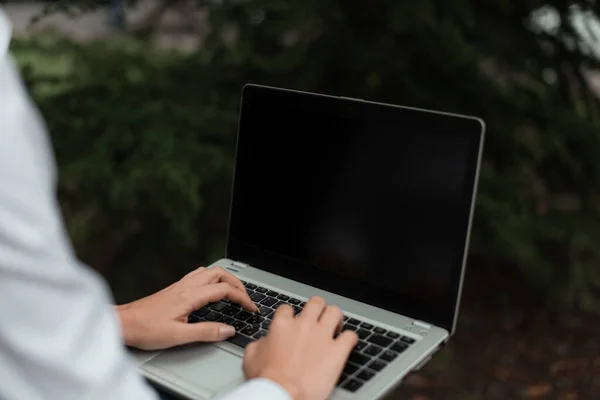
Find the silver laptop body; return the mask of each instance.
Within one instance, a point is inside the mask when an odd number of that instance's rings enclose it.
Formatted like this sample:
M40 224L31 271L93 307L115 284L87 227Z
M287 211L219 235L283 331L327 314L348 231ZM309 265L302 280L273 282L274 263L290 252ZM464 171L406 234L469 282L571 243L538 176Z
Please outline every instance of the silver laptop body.
M333 394L332 399L378 399L399 385L408 374L421 368L448 342L456 327L483 144L484 124L477 118L247 84L244 89L241 109L227 255L209 267L220 266L240 278L261 306L267 292L282 301L304 302L316 294L344 311L346 328L356 330L365 346L354 351ZM152 382L182 398L203 400L217 397L243 383L242 360L245 349L231 342L189 345L160 352L131 352L141 373ZM347 232L361 232L362 226L348 223L352 205L343 200L348 194L343 188L344 173L351 170L352 186L380 178L357 173L356 165L384 154L395 146L399 158L387 157L393 164L382 162L372 168L392 167L404 160L419 170L401 172L398 178L382 177L386 186L411 187L414 194L403 194L397 202L392 191L388 205L380 192L374 191L375 200L356 192L358 212L366 222L379 211L368 205L380 204L392 229L385 223L363 229L378 239L377 229L383 228L383 245L361 250L361 242ZM303 204L311 203L313 196L294 207L276 204L294 200L282 195L273 185L296 187L306 178L306 188L318 179L310 169L316 159L322 159L340 146L360 150L344 154L346 166L335 174L319 166L331 184L320 189L331 201L328 207L322 207L318 221L329 221L308 232L324 236L312 245L285 242L296 239L283 213L271 217L266 213L302 211ZM286 171L286 165L255 165L257 157L264 160L273 154L289 153L289 157L278 159L278 163L306 161L304 169ZM339 127L371 138L348 144L352 137L340 136L328 142L326 136ZM260 190L271 186L276 209L265 208L256 216L263 197ZM256 324L237 335L244 342L250 341L256 332L268 330ZM393 146L370 132L388 128L390 140L402 140ZM398 215L406 224L396 222L394 203L401 207L403 196L408 197L406 210ZM292 183L273 182L275 174L284 174ZM441 195L427 188L428 179L434 179ZM269 227L277 232L277 240L261 232ZM373 250L381 248L385 254L384 263ZM295 225L311 219L302 213ZM306 144L298 134L310 131ZM320 128L318 135L309 129L311 123ZM451 196L455 196L456 208L449 207ZM446 203L438 210L435 205L441 202ZM273 149L265 150L265 144L273 145Z

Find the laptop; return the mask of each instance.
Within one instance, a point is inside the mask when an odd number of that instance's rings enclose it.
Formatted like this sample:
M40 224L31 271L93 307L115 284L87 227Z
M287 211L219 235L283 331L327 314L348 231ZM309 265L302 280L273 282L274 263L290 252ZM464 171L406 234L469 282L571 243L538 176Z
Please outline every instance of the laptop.
M242 360L245 345L267 334L273 312L279 304L289 303L298 314L309 297L317 295L344 310L344 328L356 331L360 339L349 358L333 394L332 399L378 399L393 389L410 373L419 370L448 342L456 327L484 137L484 123L479 118L249 84L243 88L226 257L213 263L237 275L261 310L260 315L249 313L228 302L214 303L191 314L189 322L220 321L236 326L237 335L223 343L188 345L160 352L133 352L140 372L153 383L185 399L212 399L243 383Z

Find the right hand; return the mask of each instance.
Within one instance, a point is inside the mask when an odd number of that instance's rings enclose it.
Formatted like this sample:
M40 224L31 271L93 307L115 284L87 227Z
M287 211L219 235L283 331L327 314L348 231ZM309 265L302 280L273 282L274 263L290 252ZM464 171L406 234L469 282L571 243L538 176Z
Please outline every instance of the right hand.
M267 335L259 340L247 346L243 366L244 372L247 378L266 378L278 384L286 390L294 400L325 400L331 395L349 355L358 342L357 334L352 331L345 331L335 338L333 337L341 328L343 321L343 314L337 306L327 306L325 300L319 297L313 297L307 303L300 314L296 318L292 308L287 305L278 306Z
M226 298L241 305L250 312L258 311L257 307L249 297L241 281L233 275L219 267L208 268L200 267L170 286L152 295L125 305L115 307L121 322L125 344L144 350L158 350L193 342L210 342L223 340L235 334L235 329L231 326L215 322L204 322L189 324L188 319L190 313L206 305Z

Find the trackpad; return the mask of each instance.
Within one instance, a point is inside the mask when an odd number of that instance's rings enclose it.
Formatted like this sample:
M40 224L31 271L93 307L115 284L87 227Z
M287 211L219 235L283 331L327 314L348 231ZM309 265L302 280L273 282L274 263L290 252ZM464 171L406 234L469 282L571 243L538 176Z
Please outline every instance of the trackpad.
M196 344L173 349L164 352L155 357L150 363L154 366L169 372L177 377L177 384L208 398L212 397L222 392L231 390L244 382L244 378L242 370L242 358L210 344Z

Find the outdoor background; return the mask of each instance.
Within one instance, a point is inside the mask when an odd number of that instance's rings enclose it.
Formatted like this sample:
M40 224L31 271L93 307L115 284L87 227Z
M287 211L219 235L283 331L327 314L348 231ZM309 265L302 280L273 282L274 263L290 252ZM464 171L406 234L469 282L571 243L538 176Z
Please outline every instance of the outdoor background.
M456 337L420 374L411 376L390 398L421 400L600 399L600 118L599 3L593 0L569 1L499 0L212 0L139 0L128 7L124 26L108 14L105 1L8 2L4 5L15 26L12 49L34 98L48 122L60 169L59 193L66 221L80 257L108 278L117 302L126 302L160 289L194 268L223 256L239 100L243 83L250 82L482 116L488 128L461 316Z

